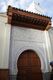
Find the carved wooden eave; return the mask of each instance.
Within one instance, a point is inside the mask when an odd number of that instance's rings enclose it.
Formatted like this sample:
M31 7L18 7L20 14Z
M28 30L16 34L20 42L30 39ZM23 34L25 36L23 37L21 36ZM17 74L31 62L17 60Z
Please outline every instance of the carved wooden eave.
M29 12L24 10L18 9L14 7L9 6L7 11L8 19L8 23L12 25L23 27L26 27L35 29L44 30L48 30L51 26L51 17L46 16L34 13Z

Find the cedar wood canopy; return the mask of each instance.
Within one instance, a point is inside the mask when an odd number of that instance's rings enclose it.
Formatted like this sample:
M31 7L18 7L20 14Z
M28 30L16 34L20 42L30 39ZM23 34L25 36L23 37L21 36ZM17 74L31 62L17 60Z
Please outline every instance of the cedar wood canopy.
M8 6L7 14L8 16L8 23L12 25L17 26L28 28L38 29L39 30L48 30L51 26L51 17L46 16L38 14L38 13L29 12L21 9L18 9L14 7Z

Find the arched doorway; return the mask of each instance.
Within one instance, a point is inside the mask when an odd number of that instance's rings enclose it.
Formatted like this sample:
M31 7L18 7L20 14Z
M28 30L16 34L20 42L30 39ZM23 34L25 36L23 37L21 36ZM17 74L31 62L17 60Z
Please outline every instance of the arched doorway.
M17 80L42 80L42 75L41 68L41 64L40 59L35 51L31 50L24 50L26 51L22 52L18 59L17 64L18 72L17 76Z

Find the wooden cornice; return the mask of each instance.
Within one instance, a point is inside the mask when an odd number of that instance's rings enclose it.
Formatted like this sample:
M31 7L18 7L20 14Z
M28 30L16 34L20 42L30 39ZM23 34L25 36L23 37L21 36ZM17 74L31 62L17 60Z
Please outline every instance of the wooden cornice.
M51 17L46 16L34 13L33 13L26 11L22 10L9 6L7 11L8 19L8 23L12 25L25 27L37 29L42 30L48 30L51 26Z

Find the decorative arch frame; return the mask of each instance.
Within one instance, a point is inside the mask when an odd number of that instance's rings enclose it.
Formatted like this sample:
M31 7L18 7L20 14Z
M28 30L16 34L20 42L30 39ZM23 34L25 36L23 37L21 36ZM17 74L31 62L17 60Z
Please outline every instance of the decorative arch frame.
M21 53L25 51L26 50L32 50L36 53L37 53L38 57L39 56L41 63L41 68L42 72L46 72L45 71L47 67L46 68L45 58L41 53L41 52L37 47L35 48L32 46L25 46L21 48L20 48L18 52L17 50L17 57L18 57L16 61L17 61ZM37 51L38 51L39 52L37 52Z

